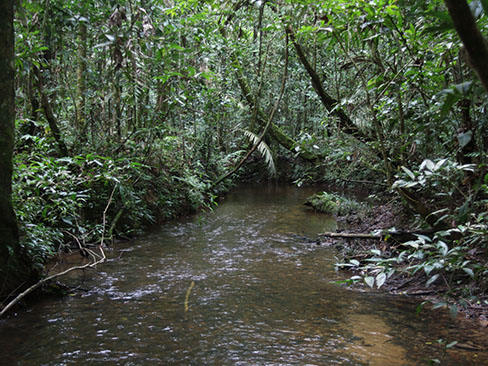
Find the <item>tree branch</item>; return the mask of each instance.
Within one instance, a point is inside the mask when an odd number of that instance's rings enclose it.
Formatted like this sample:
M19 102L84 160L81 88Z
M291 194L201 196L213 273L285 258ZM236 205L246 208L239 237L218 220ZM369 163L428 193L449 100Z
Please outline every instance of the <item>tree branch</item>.
M454 26L462 41L467 52L469 64L473 68L486 91L488 91L488 69L487 65L488 61L488 44L477 26L476 21L472 13L466 0L444 0L451 18L453 20Z

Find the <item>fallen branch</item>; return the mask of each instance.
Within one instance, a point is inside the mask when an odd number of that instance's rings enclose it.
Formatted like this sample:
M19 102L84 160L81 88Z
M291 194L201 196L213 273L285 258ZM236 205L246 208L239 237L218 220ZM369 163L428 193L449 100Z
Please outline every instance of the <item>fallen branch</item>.
M192 281L186 293L185 300L184 304L185 312L188 312L189 308L189 298L191 291L193 288L196 282Z
M361 239L382 239L383 235L377 234L354 233L347 233L329 232L326 232L318 234L319 236L344 238Z
M390 238L398 242L404 242L417 239L419 235L432 236L436 232L433 230L420 230L409 232L405 231L391 232L385 232L376 234L356 233L325 232L317 235L320 236L338 238L361 239L370 239L387 241Z
M68 269L62 272L44 278L21 293L14 299L8 303L5 307L0 313L0 317L2 316L16 304L27 295L35 290L45 283L56 278L63 276L75 270L82 270L95 267L97 265L104 262L106 258L105 254L101 245L100 244L99 248L102 254L99 260L80 266L75 266Z
M102 263L106 260L106 256L103 248L105 237L104 235L106 226L106 214L111 203L117 185L115 185L105 208L103 214L103 219L102 236L98 247L101 254L99 255L92 250L87 248L84 248L87 253L92 257L93 262L88 263L84 265L72 267L64 271L52 275L44 278L28 288L11 301L2 309L0 313L0 317L1 317L16 304L22 299L45 283L54 279L65 275L75 270L83 270L96 267L97 265Z

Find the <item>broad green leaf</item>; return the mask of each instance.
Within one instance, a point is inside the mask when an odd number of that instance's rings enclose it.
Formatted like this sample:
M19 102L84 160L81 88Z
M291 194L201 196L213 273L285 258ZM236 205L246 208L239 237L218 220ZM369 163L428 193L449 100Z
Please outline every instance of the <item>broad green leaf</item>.
M474 273L472 269L467 267L463 268L463 270L472 278L474 278Z
M454 89L461 94L465 95L469 93L472 85L473 85L473 82L471 81L467 81L469 82L466 82L454 85Z
M413 172L407 168L403 166L401 166L401 169L413 180L415 180L415 176Z
M463 97L463 96L458 93L451 92L453 91L451 90L450 89L448 93L446 93L446 97L442 106L441 111L441 117L443 117L447 115L450 111L453 105Z
M488 0L480 0L483 10L486 16L487 14L488 16Z
M376 276L376 284L379 289L385 282L386 278L386 274L383 272Z
M360 264L361 263L357 260L354 259L350 260L350 263L356 266L359 266Z
M370 276L368 276L364 278L365 283L370 287L372 288L374 286L375 278Z
M439 276L439 274L436 274L432 276L426 283L426 287L429 287Z
M448 252L449 248L448 248L447 244L442 241L440 241L437 243L437 247L443 256L445 256Z
M424 267L424 272L427 274L425 275L429 275L432 271L434 268L434 266L430 264L426 264Z
M472 139L473 134L471 130L464 132L457 135L458 142L460 147L463 148L469 144L469 143Z
M431 171L433 171L435 167L435 164L429 159L425 159L421 164L419 168L419 170L422 170L427 169Z

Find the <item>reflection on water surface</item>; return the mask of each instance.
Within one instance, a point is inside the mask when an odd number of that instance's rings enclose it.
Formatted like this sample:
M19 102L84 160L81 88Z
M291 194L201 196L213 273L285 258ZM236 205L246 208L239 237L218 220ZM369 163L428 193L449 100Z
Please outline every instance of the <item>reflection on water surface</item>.
M415 365L426 364L429 358L442 358L442 365L488 364L488 353L452 349L445 354L436 339L458 339L464 342L475 342L467 332L453 326L448 317L427 311L415 316L416 303L409 299L368 292L354 292L333 283L338 277L333 268L334 249L319 246L306 239L316 237L317 233L336 229L333 218L313 212L301 204L312 189L276 186L243 187L227 197L215 211L167 224L157 233L131 243L118 244L110 260L96 271L77 275L68 280L89 290L61 300L45 300L26 312L0 322L0 348L6 364L31 365L153 365Z

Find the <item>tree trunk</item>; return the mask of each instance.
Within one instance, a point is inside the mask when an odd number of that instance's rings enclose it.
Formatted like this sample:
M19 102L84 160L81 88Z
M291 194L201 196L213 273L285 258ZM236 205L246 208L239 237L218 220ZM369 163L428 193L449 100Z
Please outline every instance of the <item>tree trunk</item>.
M41 73L39 69L35 68L36 72L39 92L41 100L41 106L44 112L45 116L55 140L57 142L60 154L64 157L69 155L68 149L62 137L61 132L58 126L58 123L54 114L52 110L51 105L47 96L44 91L44 81Z
M13 0L2 0L0 4L0 14L4 14L0 23L0 140L0 296L5 295L28 278L29 273L20 254L19 233L17 222L12 203L12 160L14 144L15 122L15 90L14 81L15 75L14 64L14 53Z
M86 85L85 81L86 67L86 61L87 51L86 47L87 41L87 27L84 21L80 20L79 24L78 47L77 83L76 94L76 108L75 125L77 132L81 138L85 122L85 99Z
M462 41L467 52L469 63L476 73L484 88L488 91L488 68L486 67L488 60L488 44L478 28L474 17L466 0L444 0L450 15L453 21L454 26Z
M353 136L363 142L371 141L371 138L363 133L358 128L344 111L342 108L338 107L339 102L327 93L324 89L319 76L308 60L301 46L297 41L295 35L291 26L286 26L286 32L288 33L296 51L298 58L310 76L312 85L322 103L329 113L335 116L339 119L339 127L342 132Z

